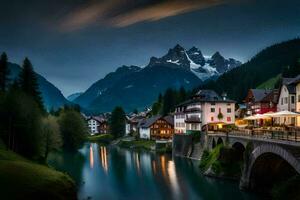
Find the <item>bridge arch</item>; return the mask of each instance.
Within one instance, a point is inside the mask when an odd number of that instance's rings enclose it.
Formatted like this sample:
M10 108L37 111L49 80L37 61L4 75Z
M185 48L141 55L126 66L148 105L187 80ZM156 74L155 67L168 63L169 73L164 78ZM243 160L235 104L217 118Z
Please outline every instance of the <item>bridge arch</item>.
M238 159L242 161L244 157L245 147L241 142L235 142L232 146L233 149L235 149L237 157L238 157Z
M300 174L300 165L298 161L290 152L286 150L282 147L278 145L267 144L263 144L255 148L251 153L248 168L247 166L245 170L243 176L241 180L241 187L260 192L265 192L270 190L274 184L286 180L295 175Z
M212 148L213 150L216 146L216 142L214 138L212 140Z
M217 145L224 144L223 140L220 136L217 140Z

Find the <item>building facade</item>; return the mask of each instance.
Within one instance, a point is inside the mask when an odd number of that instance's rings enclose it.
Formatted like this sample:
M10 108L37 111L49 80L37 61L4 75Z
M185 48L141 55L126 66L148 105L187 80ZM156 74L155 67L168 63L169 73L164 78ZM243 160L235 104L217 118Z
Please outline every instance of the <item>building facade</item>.
M88 125L90 134L92 135L99 134L105 134L109 133L109 127L108 120L105 119L101 117L97 116L90 116L92 117L88 117L87 120Z
M221 128L225 125L234 124L235 122L235 102L231 100L227 99L225 95L222 97L215 92L211 90L200 90L191 99L180 104L176 106L174 117L174 130L176 134L187 134L205 129L208 130L215 130Z
M245 102L247 111L247 115L263 114L269 112L276 112L277 110L277 106L278 98L279 94L277 89L270 90L264 89L250 89L245 99Z
M148 118L140 121L139 126L138 124L140 138L145 139L157 140L164 139L170 139L173 137L174 131L174 125L173 116L168 116L164 117L160 116L153 116L155 117Z

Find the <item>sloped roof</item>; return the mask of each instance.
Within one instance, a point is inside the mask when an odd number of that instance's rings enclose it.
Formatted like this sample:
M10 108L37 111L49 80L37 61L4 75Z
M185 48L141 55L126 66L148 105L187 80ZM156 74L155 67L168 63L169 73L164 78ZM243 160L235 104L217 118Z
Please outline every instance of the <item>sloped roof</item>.
M201 102L212 102L235 103L235 101L228 99L229 98L224 99L218 95L215 91L211 90L199 90L193 97L193 99L190 99L179 104L176 107L188 105Z
M289 93L292 94L296 94L296 84L300 82L300 75L297 76L293 78L282 78L282 85L285 85L287 88Z
M262 101L263 99L264 98L273 91L269 89L251 89L253 96L256 102L257 101Z
M157 115L146 119L141 120L138 125L139 127L146 128L150 127L150 126L158 120L162 118L169 123L169 124L174 125L174 121L173 116L167 115L169 116L162 117L161 115Z
M278 89L273 89L270 93L265 96L261 101L268 102L272 102L277 104L279 95L279 93Z
M174 117L171 115L167 115L169 116L165 116L164 118L169 124L174 125Z
M93 119L100 123L107 122L107 119L104 118L100 116L92 116L88 118L88 120Z
M215 91L211 90L199 90L194 97L199 98L203 100L209 101L216 100L222 100L222 99Z

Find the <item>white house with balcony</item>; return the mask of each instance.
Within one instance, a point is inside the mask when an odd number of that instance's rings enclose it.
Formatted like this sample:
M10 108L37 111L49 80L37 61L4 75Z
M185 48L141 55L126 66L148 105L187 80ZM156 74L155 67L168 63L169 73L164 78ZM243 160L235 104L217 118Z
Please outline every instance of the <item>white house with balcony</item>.
M99 133L99 129L100 123L98 118L93 116L91 118L90 116L87 120L89 129L91 135L94 135Z
M226 98L226 94L221 97L214 91L210 90L199 90L193 98L178 105L175 110L174 119L174 125L175 133L179 134L181 133L185 134L194 131L199 131L204 129L209 130L215 130L219 129L223 127L223 125L234 124L235 122L235 102Z
M279 94L277 107L277 111L288 111L295 112L296 110L296 86L295 81L297 80L297 76L296 78L283 78L282 80L282 84L279 90ZM276 119L276 123L283 124L296 124L296 118L294 117L282 117Z

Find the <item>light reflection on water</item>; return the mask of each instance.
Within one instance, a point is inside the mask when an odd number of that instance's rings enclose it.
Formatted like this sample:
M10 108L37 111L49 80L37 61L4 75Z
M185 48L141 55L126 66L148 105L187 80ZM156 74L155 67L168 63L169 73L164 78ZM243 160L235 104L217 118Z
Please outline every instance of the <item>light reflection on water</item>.
M83 184L79 184L79 199L85 199L89 197L93 199L128 199L132 200L139 199L152 199L150 200L164 199L228 199L236 200L239 199L251 200L255 198L239 191L237 183L212 179L204 177L199 173L198 164L189 160L178 158L174 159L169 155L157 155L153 153L142 152L140 153L124 149L114 148L103 146L94 143L88 144L79 152L88 159L83 163L81 174L74 174L81 177Z

